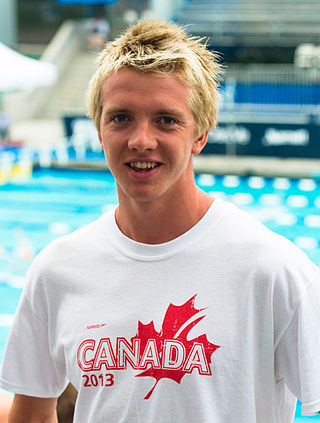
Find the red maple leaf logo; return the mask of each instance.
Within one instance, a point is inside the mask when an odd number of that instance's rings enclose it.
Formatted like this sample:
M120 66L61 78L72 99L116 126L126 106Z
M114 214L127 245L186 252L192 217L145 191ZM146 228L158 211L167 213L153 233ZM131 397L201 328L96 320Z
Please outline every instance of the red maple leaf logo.
M155 330L153 321L145 325L139 321L137 335L131 339L132 343L135 339L140 339L140 358L144 363L148 363L149 367L142 373L135 376L140 377L152 377L157 381L144 399L149 399L160 379L164 378L168 378L180 384L181 380L185 374L190 373L196 368L200 374L211 375L211 356L220 346L214 344L208 341L207 335L203 334L191 340L187 340L187 336L191 329L205 317L205 314L195 318L195 315L206 309L195 309L194 304L197 293L184 304L180 306L170 304L167 310L162 325L160 333Z

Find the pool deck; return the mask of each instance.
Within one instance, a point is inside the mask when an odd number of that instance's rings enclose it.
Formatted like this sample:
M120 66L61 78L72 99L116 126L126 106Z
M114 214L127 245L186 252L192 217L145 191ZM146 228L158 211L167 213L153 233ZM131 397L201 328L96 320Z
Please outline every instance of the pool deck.
M310 159L284 159L269 157L256 157L209 155L201 155L194 157L194 168L196 173L228 174L243 175L256 175L268 177L295 177L304 178L313 177L320 178L320 160ZM18 122L12 125L11 135L13 139L21 141L27 146L38 149L52 147L59 145L65 137L62 119L49 119L45 120L36 120L32 121ZM98 169L103 169L107 168L106 164L98 163L76 162L70 162L67 167L75 168ZM53 163L54 166L60 166L56 163Z
M194 168L197 173L231 174L242 175L253 175L269 177L291 177L306 178L311 177L316 178L320 178L320 160L304 159L286 159L267 157L211 156L201 155L194 158Z

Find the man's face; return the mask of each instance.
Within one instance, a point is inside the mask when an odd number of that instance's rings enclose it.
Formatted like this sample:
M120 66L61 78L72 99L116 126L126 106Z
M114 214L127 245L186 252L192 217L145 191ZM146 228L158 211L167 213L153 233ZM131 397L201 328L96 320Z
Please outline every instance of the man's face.
M174 75L163 75L139 72L127 69L123 69L108 76L103 84L103 105L99 135L101 145L104 150L108 165L116 180L120 203L126 199L137 201L150 201L160 198L173 198L184 190L188 190L188 185L193 177L192 164L192 155L200 152L203 146L194 136L195 129L193 115L187 103L188 88Z

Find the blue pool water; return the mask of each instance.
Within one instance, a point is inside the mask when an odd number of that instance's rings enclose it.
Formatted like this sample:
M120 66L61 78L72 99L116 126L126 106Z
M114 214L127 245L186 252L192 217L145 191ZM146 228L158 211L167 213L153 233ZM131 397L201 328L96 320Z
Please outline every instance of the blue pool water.
M56 237L70 232L92 221L117 203L116 185L110 173L103 171L50 170L39 169L34 171L33 176L26 180L13 182L0 186L0 362L11 322L19 300L23 283L23 277L35 254ZM211 195L227 198L253 215L271 229L287 237L305 251L314 262L320 266L320 179L298 179L225 176L197 175L196 179L199 186ZM310 417L301 417L300 405L298 403L295 423L302 423L313 419L320 421L320 416Z

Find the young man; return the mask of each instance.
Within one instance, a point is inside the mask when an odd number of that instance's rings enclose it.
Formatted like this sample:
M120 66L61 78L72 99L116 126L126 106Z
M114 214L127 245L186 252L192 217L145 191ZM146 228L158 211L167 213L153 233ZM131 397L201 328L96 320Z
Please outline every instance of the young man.
M215 56L197 40L189 37L177 26L153 21L137 23L117 40L108 44L100 57L98 69L91 82L89 96L89 113L95 122L108 165L116 180L119 199L119 207L86 227L55 241L41 252L30 269L17 315L10 334L1 374L1 387L16 393L10 422L55 422L55 401L69 381L79 390L74 422L89 423L121 422L286 423L292 422L297 398L303 400L303 414L314 415L320 408L320 271L292 243L273 233L231 204L207 195L196 186L192 166L192 156L201 152L206 142L209 129L216 124L218 94L217 88L220 69Z

